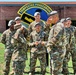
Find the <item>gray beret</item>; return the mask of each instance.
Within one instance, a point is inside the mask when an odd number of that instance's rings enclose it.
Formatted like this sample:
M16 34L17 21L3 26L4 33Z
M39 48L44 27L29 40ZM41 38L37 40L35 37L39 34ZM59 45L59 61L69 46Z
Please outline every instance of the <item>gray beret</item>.
M35 11L34 16L40 15L40 12L36 12Z
M69 17L67 18L65 19L67 20L71 20L71 18Z
M41 23L39 22L35 24L35 28L37 26L41 26Z
M8 24L8 26L15 25L17 23L13 20L10 20Z
M66 20L67 19L63 18L59 21L63 23L64 22L66 22Z
M47 15L51 16L59 13L56 11L52 11Z
M21 17L17 17L16 16L15 21L20 20L21 20Z

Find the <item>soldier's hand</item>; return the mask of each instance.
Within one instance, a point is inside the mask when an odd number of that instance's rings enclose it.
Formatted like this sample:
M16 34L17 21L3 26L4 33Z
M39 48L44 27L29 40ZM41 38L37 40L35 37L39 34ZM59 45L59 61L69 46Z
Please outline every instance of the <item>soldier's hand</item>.
M36 46L40 43L37 41L35 42L34 43L35 47Z
M43 42L42 40L41 45L43 45L44 47L45 43L44 40Z
M52 19L53 18L49 17L46 22L47 25L50 25L52 23Z
M49 47L47 47L47 53L50 53L51 52L51 48Z

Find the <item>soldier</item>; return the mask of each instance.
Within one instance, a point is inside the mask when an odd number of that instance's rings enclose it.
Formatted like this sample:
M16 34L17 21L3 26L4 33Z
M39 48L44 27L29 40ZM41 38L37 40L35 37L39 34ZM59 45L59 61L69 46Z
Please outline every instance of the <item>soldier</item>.
M45 22L40 19L41 17L41 16L40 12L35 12L34 15L35 21L32 22L29 26L28 31L29 29L29 34L33 31L35 30L35 24L39 22L41 23L41 30L44 31L42 30L47 30L47 28L45 28ZM49 64L47 63L48 59L47 57L46 61L47 59L46 64L47 65ZM49 55L47 54L47 52L45 56Z
M31 48L31 65L30 69L31 73L28 74L31 75L36 75L34 74L35 70L35 68L37 57L40 61L41 71L42 75L45 75L46 69L46 58L45 53L46 55L45 43L46 45L45 38L46 36L44 32L42 31L41 30L41 23L37 23L35 26L35 28L36 30L32 32L31 31L30 37L30 41L29 45Z
M21 17L17 17L15 18L16 24L24 25L23 26L25 29L25 33L24 31L25 38L29 39L27 38L28 36L28 30L25 26L25 25L22 24L22 22Z
M68 67L68 63L70 58L69 57L69 53L68 49L69 51L68 46L66 46L66 53L65 57L63 61L62 73L65 75L69 74ZM70 38L70 34L67 34L71 32L68 31L67 21L66 18L62 18L60 21L62 24L63 22L66 32L66 34L67 38L66 36L67 40L67 45L69 42Z
M12 56L12 60L14 65L13 69L14 67L14 75L23 75L24 70L25 66L26 55L27 49L27 42L25 37L24 36L24 31L25 29L22 25L21 28L18 29L14 35L12 41L12 43L14 47L14 51Z
M51 22L56 25L52 26L52 27L50 31L47 45L47 49L48 53L50 53L51 58L50 62L51 60L51 71L52 75L61 75L61 69L63 64L63 60L65 56L66 50L66 46L65 48L66 44L66 35L65 31L64 26L63 24L59 22L59 18L58 13L57 11L53 11L49 14L51 17L52 21Z
M35 21L32 22L29 26L29 33L31 33L34 29L35 31L35 24L38 22L42 23L41 24L41 28L43 31L45 26L44 22L39 18L41 18L40 13L41 12L35 12L34 15Z
M66 21L64 25L65 27L67 39L66 53L65 58L63 64L63 73L64 75L68 75L69 74L68 67L68 63L70 59L70 53L72 57L73 66L74 73L75 75L76 70L76 59L75 61L76 57L75 55L76 55L75 41L75 35L74 35L76 28L75 30L75 26L72 26L71 23L71 18L69 17L65 19L67 20Z
M21 17L18 16L15 18L16 24L21 23Z
M21 21L21 17L17 16L15 19L16 24L15 24L14 28L15 30L19 29L22 25ZM29 37L28 36L28 32L27 28L23 25L23 26L25 29L24 28L24 33L23 33L25 38ZM14 63L12 63L12 70L10 74L10 75L14 74ZM27 51L26 54L27 55ZM28 56L26 56L26 57L27 57Z
M4 71L4 75L8 75L9 74L10 66L10 65L12 54L14 50L13 45L11 43L12 36L13 36L15 32L14 28L15 22L14 20L10 20L8 24L9 28L10 29L5 30L2 35L1 40L1 41L5 46L5 51L4 55L5 61Z
M51 21L52 21L51 16L49 16L45 24L45 26L44 30L46 34L46 36L45 40L48 41L49 33L51 29L52 26ZM47 48L46 51L46 64L48 67L49 58L49 54L47 52Z

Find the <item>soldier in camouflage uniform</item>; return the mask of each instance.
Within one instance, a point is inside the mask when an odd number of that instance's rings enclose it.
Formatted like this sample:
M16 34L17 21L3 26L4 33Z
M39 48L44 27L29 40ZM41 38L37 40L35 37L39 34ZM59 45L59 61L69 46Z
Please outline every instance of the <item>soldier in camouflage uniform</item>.
M16 24L15 24L14 28L15 30L19 29L22 25L21 21L21 17L17 16L15 19ZM28 32L27 28L25 28L24 33L23 33L25 38L27 38ZM11 70L10 75L14 74L14 63L12 63L12 72ZM27 55L27 51L26 54ZM25 27L25 26L24 25L24 27ZM26 57L27 57L28 56L26 56Z
M41 28L43 31L45 27L45 23L39 18L41 18L40 13L41 12L35 12L34 16L35 20L35 21L32 22L29 26L29 33L31 33L34 29L35 31L35 24L38 22L42 23L41 24Z
M13 62L14 66L13 69L14 67L14 75L23 75L24 70L25 66L26 55L27 49L27 42L25 37L24 36L24 32L25 28L22 26L21 28L17 30L13 37L12 42L12 43L14 47L14 51L12 57Z
M45 26L44 30L46 34L46 36L45 40L48 41L49 33L51 29L52 26L51 21L52 21L51 16L49 16L45 24ZM47 48L46 51L46 64L48 67L49 58L49 54L47 52Z
M68 75L69 74L68 67L68 63L70 59L70 53L72 57L73 66L74 74L76 71L76 55L75 57L76 53L75 42L75 35L74 35L76 28L75 30L75 26L72 26L71 23L71 18L66 18L65 22L64 23L65 28L66 32L67 40L66 53L63 63L63 73L64 75Z
M33 31L35 30L35 24L39 22L41 23L41 28L42 32L45 28L46 31L45 26L45 22L40 19L41 17L41 16L40 12L35 12L34 15L35 21L32 22L29 26L28 31L29 29L29 34ZM48 60L47 58L46 60ZM45 54L45 56L46 56L46 55ZM47 64L46 63L46 65L47 65Z
M68 67L68 62L70 58L69 57L69 51L67 51L71 48L68 48L68 45L66 47L66 53L65 57L63 61L62 73L65 75L69 74ZM67 27L67 23L66 18L63 18L59 21L63 23L66 31L66 34L67 38L66 36L67 42L67 44L68 44L69 44L70 36L69 28Z
M16 24L18 24L23 25L24 27L25 28L24 33L25 32L24 34L27 39L28 35L28 31L26 27L25 27L25 25L22 24L22 22L21 17L17 17L15 18Z
M8 24L9 28L8 30L7 28L7 30L3 32L1 39L1 41L5 46L5 51L4 55L5 61L5 66L3 67L5 67L4 71L4 75L8 75L9 74L10 66L10 65L12 54L14 50L14 49L11 43L12 36L13 36L15 32L14 28L15 22L14 20L10 20Z
M57 11L53 11L48 15L50 15L52 19L52 23L56 25L52 26L51 30L50 31L47 45L47 51L50 53L51 57L51 61L50 59L51 65L51 71L52 75L61 75L61 69L63 65L63 60L65 56L66 50L66 46L65 48L66 44L66 33L64 27L65 26L61 23L57 21L59 21L59 17Z
M35 70L35 67L37 59L38 58L40 62L41 70L42 75L45 75L46 69L46 58L45 54L46 56L46 51L45 46L46 42L44 42L46 37L45 33L42 31L41 30L41 23L37 23L35 26L36 30L32 32L31 31L30 37L30 41L29 45L31 48L31 65L30 69L31 73L28 74L31 75L36 75L34 74Z

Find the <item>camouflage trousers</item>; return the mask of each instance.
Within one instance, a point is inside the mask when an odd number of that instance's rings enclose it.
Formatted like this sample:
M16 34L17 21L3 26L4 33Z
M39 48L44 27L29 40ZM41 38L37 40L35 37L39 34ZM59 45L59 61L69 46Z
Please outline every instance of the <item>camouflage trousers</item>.
M51 55L50 53L51 57L50 61L51 69L51 74L54 75L61 75L62 71L62 69L61 71L63 64L63 60L65 56L66 50L67 49L63 49L55 47L52 49Z
M11 60L13 51L9 51L8 49L8 51L4 53L5 63L4 68L3 72L4 70L4 75L9 75L10 65Z
M13 61L14 67L14 75L23 75L24 70L25 66L25 61Z
M70 59L70 54L72 58L72 61L74 73L76 73L76 51L75 47L73 48L72 46L72 48L67 50L66 55L64 59L63 66L63 71L64 75L67 75L65 74L69 73L68 68L68 63Z
M69 51L66 51L66 53L65 57L63 61L63 65L62 72L64 75L68 75L69 74L68 67L68 63L70 59L70 56Z
M38 58L40 62L41 71L42 75L45 75L46 69L46 54L45 53L43 54L32 53L31 51L31 62L30 60L31 65L30 69L31 73L31 75L34 75L35 69L35 67L37 59Z

